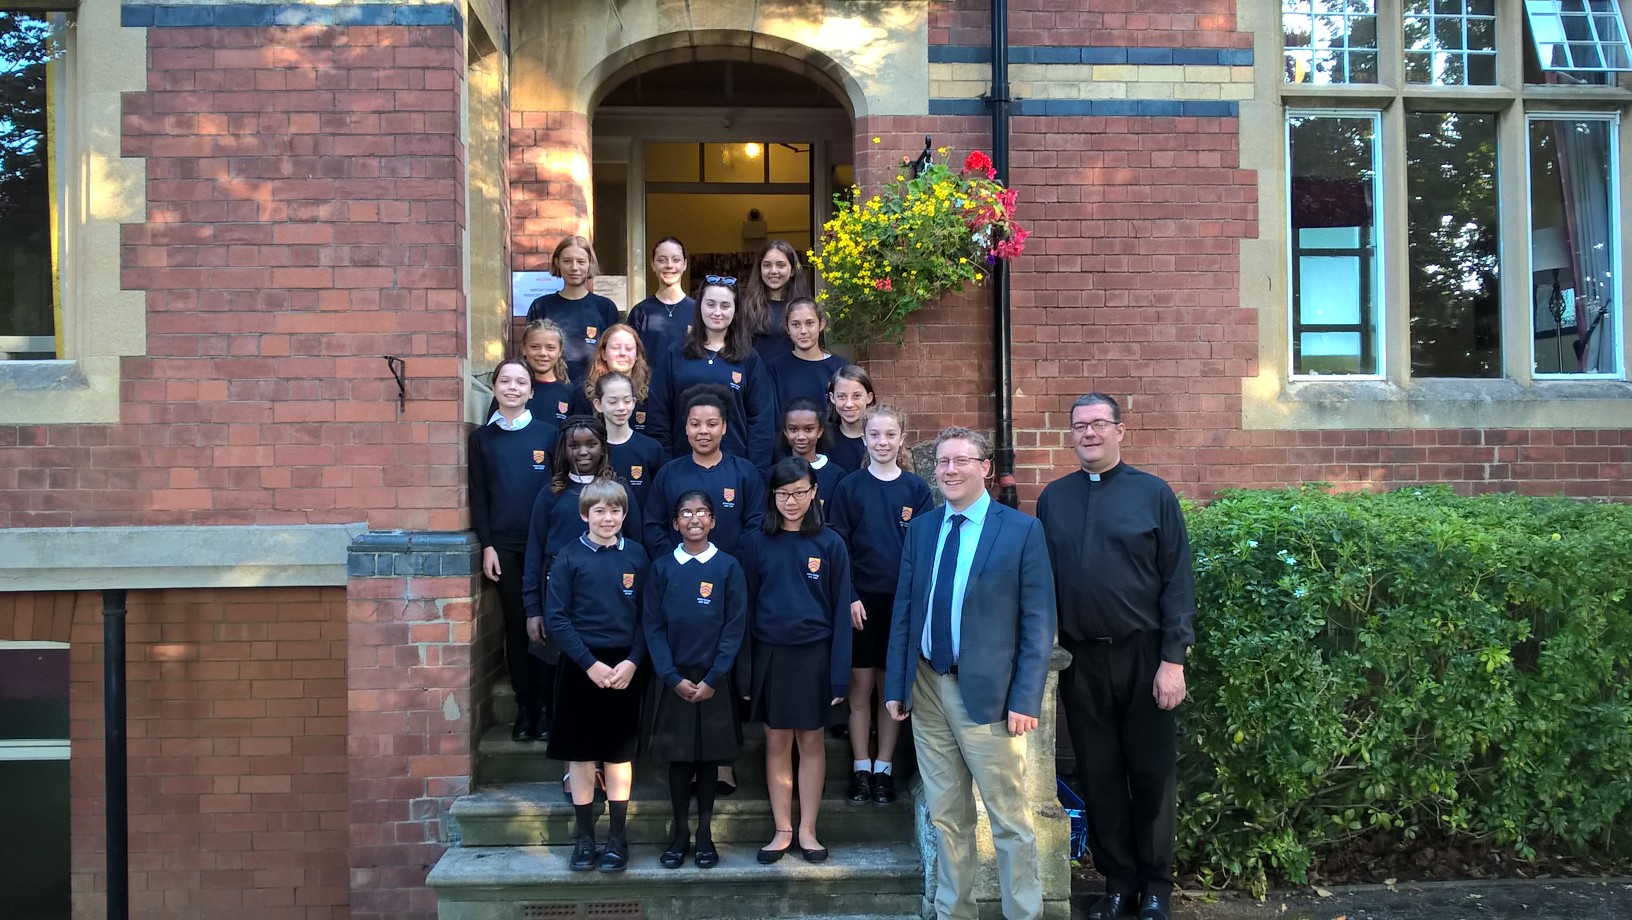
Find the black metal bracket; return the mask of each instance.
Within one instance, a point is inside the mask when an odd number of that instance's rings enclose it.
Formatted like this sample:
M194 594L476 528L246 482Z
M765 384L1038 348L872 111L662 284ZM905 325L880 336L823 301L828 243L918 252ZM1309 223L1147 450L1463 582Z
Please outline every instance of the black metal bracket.
M397 384L399 395L399 412L405 411L406 395L406 361L398 357L387 355L383 356Z

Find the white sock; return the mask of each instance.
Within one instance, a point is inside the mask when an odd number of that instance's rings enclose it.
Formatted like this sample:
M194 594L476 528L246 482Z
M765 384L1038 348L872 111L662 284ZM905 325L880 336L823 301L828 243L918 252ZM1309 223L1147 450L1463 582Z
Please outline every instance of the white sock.
M853 771L858 772L872 772L872 760L862 759L853 761Z
M879 774L892 775L892 762L879 760L874 762L874 772Z

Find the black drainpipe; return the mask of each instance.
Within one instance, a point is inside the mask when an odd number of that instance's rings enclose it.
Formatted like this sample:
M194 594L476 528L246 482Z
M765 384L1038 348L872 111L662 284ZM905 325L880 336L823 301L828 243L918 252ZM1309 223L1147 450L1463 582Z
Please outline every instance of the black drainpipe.
M1008 267L1006 261L998 260L991 268L994 315L994 345L996 353L998 377L996 387L997 411L997 470L998 500L1009 507L1019 507L1014 472L1012 325ZM991 33L992 89L987 99L992 111L992 157L998 180L1007 183L1009 179L1009 108L1011 103L1008 70L1007 0L991 0L992 26Z
M129 920L128 879L128 807L126 715L126 590L104 590L103 596L104 638L104 687L106 815L107 920Z

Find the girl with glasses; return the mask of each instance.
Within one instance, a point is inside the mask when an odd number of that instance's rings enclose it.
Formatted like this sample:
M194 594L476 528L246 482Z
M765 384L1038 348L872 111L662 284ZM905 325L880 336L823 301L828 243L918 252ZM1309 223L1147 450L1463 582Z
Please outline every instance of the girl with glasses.
M661 355L655 370L647 417L648 432L673 454L686 442L684 396L700 384L720 387L727 400L726 427L722 448L726 454L745 458L762 471L770 466L774 444L775 406L773 384L752 347L748 327L738 314L736 279L729 276L707 276L698 294L698 319L679 347Z
M745 540L740 557L749 581L751 638L750 718L765 724L767 782L774 823L772 841L757 854L761 863L774 863L793 848L809 862L821 862L829 857L815 830L825 775L825 730L832 707L842 703L848 691L851 661L850 556L839 536L824 524L809 463L795 456L778 462L770 473L767 511L760 532ZM798 825L793 820L794 786L793 750L798 747Z
M656 557L647 581L642 621L654 675L650 706L648 753L656 760L669 762L668 777L674 818L672 839L658 861L667 869L681 868L692 843L689 832L689 806L694 793L699 807L694 859L697 868L712 868L720 861L710 833L718 768L734 759L742 743L733 673L744 636L747 611L746 578L737 559L719 550L708 538L714 527L714 501L708 492L695 490L681 494L671 520L682 541L674 551Z

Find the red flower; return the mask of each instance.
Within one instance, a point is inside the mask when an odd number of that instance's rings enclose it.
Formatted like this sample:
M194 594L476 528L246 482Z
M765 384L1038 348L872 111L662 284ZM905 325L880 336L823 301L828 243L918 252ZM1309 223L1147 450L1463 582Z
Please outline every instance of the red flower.
M876 281L875 284L875 289L881 291L893 291L893 284L891 278L884 278Z
M997 258L1007 260L1015 258L1023 252L1025 239L1029 236L1029 232L1015 225L1007 238L996 243L992 248L992 255Z
M980 151L972 151L967 157L963 166L963 172L983 172L988 179L995 179L996 173L992 160L987 155Z

